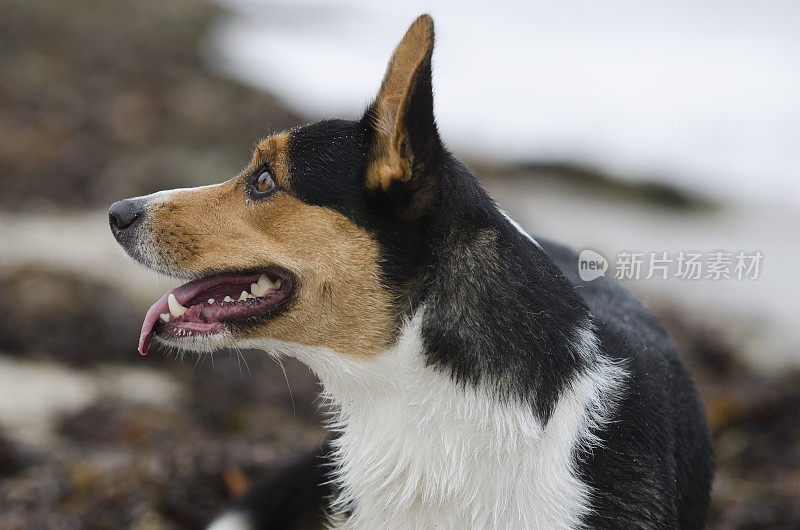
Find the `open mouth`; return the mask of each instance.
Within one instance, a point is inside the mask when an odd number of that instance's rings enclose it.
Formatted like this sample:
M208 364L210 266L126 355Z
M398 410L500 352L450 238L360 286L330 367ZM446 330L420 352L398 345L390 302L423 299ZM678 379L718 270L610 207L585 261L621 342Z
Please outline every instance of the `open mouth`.
M143 355L147 354L154 336L165 338L196 337L210 336L229 330L231 326L244 323L255 318L269 318L288 298L294 287L294 278L287 272L276 267L261 271L223 274L204 278L187 283L167 293L150 307L144 319L139 341L139 352Z

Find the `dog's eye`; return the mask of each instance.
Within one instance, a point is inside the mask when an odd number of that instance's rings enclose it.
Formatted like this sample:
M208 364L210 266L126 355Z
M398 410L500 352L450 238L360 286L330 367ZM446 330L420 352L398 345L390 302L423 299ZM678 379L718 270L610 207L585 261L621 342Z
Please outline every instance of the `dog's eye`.
M264 170L251 185L255 196L258 197L262 197L274 190L277 186L269 171Z

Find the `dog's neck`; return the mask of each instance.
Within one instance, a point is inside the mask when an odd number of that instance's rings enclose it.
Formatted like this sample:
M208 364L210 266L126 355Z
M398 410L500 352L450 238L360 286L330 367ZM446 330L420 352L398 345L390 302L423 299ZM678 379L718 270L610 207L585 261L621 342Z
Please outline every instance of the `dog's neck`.
M414 527L462 528L471 527L534 527L563 528L579 526L588 505L589 490L574 473L574 454L581 444L590 443L593 429L606 415L604 403L616 380L614 367L600 363L576 376L560 398L549 421L544 426L535 412L535 404L499 398L487 390L457 383L446 373L426 365L421 334L422 309L404 328L395 346L370 360L354 360L335 352L297 348L291 353L310 365L320 378L335 411L330 426L340 434L335 443L335 478L342 490L331 509L352 514L346 528ZM594 337L587 329L575 345L582 355L595 348Z

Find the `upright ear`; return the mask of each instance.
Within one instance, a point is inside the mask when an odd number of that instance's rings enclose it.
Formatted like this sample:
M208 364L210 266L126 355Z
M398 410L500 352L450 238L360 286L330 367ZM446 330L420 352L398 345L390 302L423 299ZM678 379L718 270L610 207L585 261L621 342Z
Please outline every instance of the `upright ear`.
M374 133L366 173L366 186L371 189L388 190L395 182L409 182L416 173L423 171L433 162L441 146L433 114L433 100L431 76L431 62L434 40L434 26L432 18L425 13L414 21L397 47L390 61L378 95L366 113L364 118Z

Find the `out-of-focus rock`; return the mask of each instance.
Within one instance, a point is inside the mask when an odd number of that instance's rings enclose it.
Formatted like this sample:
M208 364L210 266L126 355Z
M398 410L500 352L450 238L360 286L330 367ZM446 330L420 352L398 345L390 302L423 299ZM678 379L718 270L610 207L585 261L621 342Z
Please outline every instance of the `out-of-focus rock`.
M37 355L74 365L83 365L94 362L124 361L134 358L131 337L138 336L140 316L126 301L125 294L105 284L77 275L28 266L0 273L0 352Z

